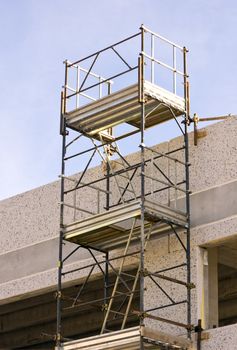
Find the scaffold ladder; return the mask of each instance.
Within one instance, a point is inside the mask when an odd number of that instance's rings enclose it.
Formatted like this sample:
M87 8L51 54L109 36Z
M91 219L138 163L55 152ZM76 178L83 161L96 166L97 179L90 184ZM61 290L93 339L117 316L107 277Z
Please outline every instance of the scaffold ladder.
M129 249L131 245L132 241L135 236L135 230L137 218L133 218L133 222L127 242L123 253L123 257L120 263L117 275L110 298L108 304L105 309L105 314L101 330L101 334L110 331L107 328L107 323L117 316L121 316L121 330L125 328L128 317L131 309L131 305L136 291L137 284L141 271L141 264L139 263L137 267L136 274L132 275L124 271L126 267L126 261ZM121 310L113 310L112 308L114 304L114 300L117 295L126 296L120 307L125 306L125 311L121 313ZM123 275L125 275L133 278L133 283L130 289L126 283L123 279ZM146 234L145 239L145 248L149 240L152 230L152 223L150 226ZM126 287L129 290L126 293L119 290L120 282L122 282L122 285ZM111 315L114 318L110 318Z

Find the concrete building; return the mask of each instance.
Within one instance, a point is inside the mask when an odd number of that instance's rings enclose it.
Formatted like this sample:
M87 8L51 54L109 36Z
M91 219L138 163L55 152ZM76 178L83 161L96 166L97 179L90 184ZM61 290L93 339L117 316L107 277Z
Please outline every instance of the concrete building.
M224 121L188 135L188 126L193 123L196 128L197 118L190 118L187 50L141 25L140 31L134 35L73 63L65 60L65 82L61 96L60 133L62 137L62 166L60 180L0 202L1 223L0 250L0 349L26 349L89 350L128 350L165 349L196 350L222 349L237 350L237 270L236 266L237 246L236 116L228 116ZM162 143L152 142L161 131L161 124L171 129L176 128L178 137ZM109 61L103 60L99 68L109 70L105 78L91 70L99 58L108 53ZM172 52L170 61L163 62L157 42L166 46L167 52ZM120 64L111 64L111 53L120 60ZM125 56L136 45L135 55ZM89 68L82 65L89 59ZM79 173L78 164L84 165ZM128 152L132 146L136 153Z
M203 332L202 350L237 349L237 202L236 198L237 190L237 151L237 118L231 117L226 120L212 125L202 130L197 146L193 145L192 133L189 138L191 166L190 170L191 206L191 244L192 280L196 286L192 293L192 322L196 325L198 319L202 319ZM0 349L34 349L38 348L49 349L53 347L50 335L55 334L56 314L56 303L55 296L57 275L59 216L59 181L47 185L2 201L0 205L1 218L0 255L1 262L0 267L1 282L0 287ZM67 337L83 337L88 334L96 334L96 325L100 318L98 310L90 311L85 317L85 310L81 311L69 309L66 314L65 325ZM165 236L151 240L147 247L152 264L163 267L177 257L180 247L174 238ZM80 271L68 280L65 285L68 295L80 282L84 274ZM90 259L86 252L82 252L67 263L72 268L80 266ZM91 282L88 293L100 294L101 278ZM167 143L156 146L159 151L170 144L179 143L181 138L176 138ZM150 302L156 297L154 289L150 285L146 293L150 295ZM90 169L90 176L101 170L102 166ZM138 157L131 154L130 158Z

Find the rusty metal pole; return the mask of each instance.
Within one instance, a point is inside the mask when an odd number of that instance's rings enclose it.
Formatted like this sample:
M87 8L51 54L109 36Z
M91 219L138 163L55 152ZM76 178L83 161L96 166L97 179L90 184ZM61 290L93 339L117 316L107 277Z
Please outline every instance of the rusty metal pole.
M197 350L201 350L201 340L202 326L201 319L198 320L197 333Z
M66 137L67 133L66 128L66 124L64 116L66 112L67 85L67 81L68 71L67 61L65 61L65 81L64 90L61 94L61 100L60 123L60 133L62 136L62 147L61 170L61 174L60 197L60 223L59 244L59 248L58 271L58 275L57 298L57 315L56 338L56 345L58 349L60 349L62 336L61 332L62 326L61 327L62 319L62 307L61 303L62 297L62 280L63 258L63 235L64 213L64 204L63 206L64 198L64 185L65 165L66 143Z
M145 147L144 140L145 134L144 136L145 128L145 111L144 88L144 57L143 53L144 49L144 30L141 25L141 50L139 60L138 83L139 81L139 101L141 105L140 137L141 161L141 220L140 243L140 314L143 315L144 313L144 291L145 287L144 278L144 268L145 270L144 261L145 230L144 223L144 214L145 192L145 178L144 174L145 170ZM144 326L144 320L142 315L140 318L140 327ZM143 340L141 336L140 349L141 350L145 349L144 348Z
M191 283L191 277L190 242L190 205L189 182L189 148L188 131L188 127L190 122L189 99L189 93L188 91L189 87L188 82L187 65L186 58L187 50L185 46L183 49L183 62L184 84L184 88L185 110L185 118L184 122L185 128L184 136L185 152L185 167L186 189L186 204L187 222L188 226L186 232L186 252L187 274L187 324L191 327L191 287L190 289ZM188 337L191 338L191 328L188 328Z

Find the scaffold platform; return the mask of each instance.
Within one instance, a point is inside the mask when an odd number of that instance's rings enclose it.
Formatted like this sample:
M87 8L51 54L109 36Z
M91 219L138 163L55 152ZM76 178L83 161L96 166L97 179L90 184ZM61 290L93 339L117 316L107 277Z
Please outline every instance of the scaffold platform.
M103 250L105 251L113 249L126 243L131 227L133 218L140 218L141 214L141 205L140 201L134 201L131 203L120 205L118 208L101 213L80 221L77 221L64 226L64 239L82 245L87 245L93 248ZM155 226L154 233L163 233L167 230L170 230L170 223L179 227L187 227L187 215L181 211L146 199L145 202L145 214L146 226L148 226L150 222L157 222L158 225ZM138 221L137 227L135 227L134 238L135 239L140 237L140 225Z
M106 350L140 350L141 337L144 345L144 349L157 350L161 349L174 350L186 350L191 349L192 343L188 340L182 337L175 336L169 335L163 332L159 331L155 331L147 327L133 327L121 331L117 331L101 335L73 341L67 342L62 344L62 350Z
M87 105L73 110L65 114L66 121L68 126L83 133L93 136L104 130L125 122L134 126L140 128L141 113L139 99L139 87L138 83L106 96ZM146 112L147 116L145 124L146 128L159 124L184 114L185 110L185 102L183 98L175 94L148 81L144 81L144 92L146 103Z

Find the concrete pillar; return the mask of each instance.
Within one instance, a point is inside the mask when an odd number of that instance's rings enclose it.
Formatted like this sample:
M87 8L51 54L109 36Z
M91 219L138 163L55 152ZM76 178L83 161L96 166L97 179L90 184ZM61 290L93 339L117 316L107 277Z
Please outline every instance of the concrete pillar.
M219 320L218 303L218 247L214 247L212 248L208 248L208 294L209 316L209 328L218 327Z
M197 301L197 320L201 318L202 324L202 328L207 330L208 326L208 316L209 312L208 297L208 259L207 250L208 249L199 247L197 251L197 279L196 283Z

